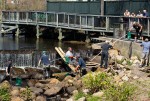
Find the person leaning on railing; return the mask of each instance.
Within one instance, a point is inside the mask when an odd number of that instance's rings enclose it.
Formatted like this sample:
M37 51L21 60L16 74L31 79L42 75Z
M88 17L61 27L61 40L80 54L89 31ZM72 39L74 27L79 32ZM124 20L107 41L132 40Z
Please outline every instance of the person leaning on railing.
M139 23L134 21L131 28L128 30L130 31L134 28L136 31L135 38L134 36L135 42L136 42L139 36L141 40L142 38L142 42L143 40L142 32L143 26Z

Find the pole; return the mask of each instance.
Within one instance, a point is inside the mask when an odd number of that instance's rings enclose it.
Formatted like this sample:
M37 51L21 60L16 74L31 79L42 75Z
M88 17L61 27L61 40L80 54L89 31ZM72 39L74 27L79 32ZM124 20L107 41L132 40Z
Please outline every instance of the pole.
M104 15L104 0L100 0L101 2L100 1L101 5L100 8L101 6L100 12L101 10L101 15Z
M115 43L127 35L125 33L125 35L121 37L115 41L114 41L112 46L114 46ZM100 51L97 55L90 60L90 61L94 60L97 56L101 54L102 51Z

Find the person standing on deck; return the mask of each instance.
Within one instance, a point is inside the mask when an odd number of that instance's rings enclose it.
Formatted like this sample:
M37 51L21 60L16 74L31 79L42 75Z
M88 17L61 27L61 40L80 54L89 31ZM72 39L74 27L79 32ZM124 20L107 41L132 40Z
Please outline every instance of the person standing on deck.
M103 66L103 62L104 64L105 62L104 67L106 70L108 66L108 57L109 55L108 50L112 48L112 45L109 44L109 41L105 40L107 41L100 47L102 48L101 52L102 50L101 55L101 61L100 66L102 69Z

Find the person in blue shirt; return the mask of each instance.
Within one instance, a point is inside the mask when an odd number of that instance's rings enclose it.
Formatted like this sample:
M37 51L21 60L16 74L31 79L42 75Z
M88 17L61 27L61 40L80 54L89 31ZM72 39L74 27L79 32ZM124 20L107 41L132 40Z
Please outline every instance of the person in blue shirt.
M50 58L46 55L46 51L44 51L43 50L42 55L39 61L38 65L39 67L41 63L43 67L49 66L50 64Z
M86 64L82 57L81 58L80 54L77 54L75 58L76 58L77 64L75 70L76 72L79 68L81 71L81 75L85 75L86 73Z
M144 64L143 65L145 59L145 65L147 68L148 64L148 59L149 55L150 43L148 40L148 38L147 38L141 43L141 47L143 47L142 52L141 62L140 66L141 68Z

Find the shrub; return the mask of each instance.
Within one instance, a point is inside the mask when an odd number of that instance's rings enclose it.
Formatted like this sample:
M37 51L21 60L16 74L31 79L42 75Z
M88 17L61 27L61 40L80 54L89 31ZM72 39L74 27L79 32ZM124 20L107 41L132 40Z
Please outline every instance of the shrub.
M10 90L6 87L0 87L0 101L10 101L10 92L9 94Z
M26 101L32 101L31 93L31 89L27 87L26 88L26 89L21 92L21 97Z
M132 95L135 89L135 86L132 85L127 83L122 84L124 85L119 86L115 86L115 85L109 87L111 88L106 89L105 92L106 100L109 101L128 101Z
M100 101L101 98L100 97L90 96L88 98L87 96L87 101Z
M110 86L111 80L109 76L108 78L108 75L106 73L102 72L98 72L92 73L93 72L89 73L88 74L84 76L82 80L85 87L89 89L90 89L91 92L89 93L93 93L100 90L108 88Z
M128 66L131 66L132 64L133 63L129 60L126 60Z
M81 91L80 90L77 94L76 93L74 97L75 99L76 100L77 100L83 97L85 97L85 94Z

